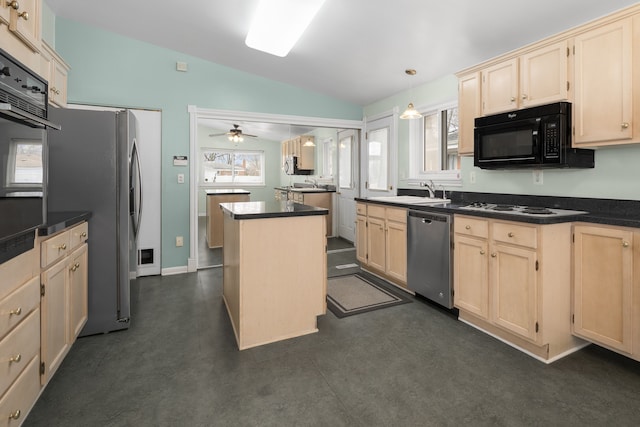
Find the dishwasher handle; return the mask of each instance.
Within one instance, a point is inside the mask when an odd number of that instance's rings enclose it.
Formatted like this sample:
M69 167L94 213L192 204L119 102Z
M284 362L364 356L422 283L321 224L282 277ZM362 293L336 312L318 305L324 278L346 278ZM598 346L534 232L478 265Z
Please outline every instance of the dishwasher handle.
M420 218L422 223L429 224L435 221L440 222L449 223L451 220L451 215L444 214L440 214L428 212L413 210L408 210L407 215L408 219L412 218Z

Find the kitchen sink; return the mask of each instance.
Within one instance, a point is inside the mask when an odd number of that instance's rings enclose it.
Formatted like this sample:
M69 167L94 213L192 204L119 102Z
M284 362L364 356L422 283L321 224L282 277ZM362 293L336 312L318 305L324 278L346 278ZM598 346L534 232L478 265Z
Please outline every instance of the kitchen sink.
M290 189L292 190L290 191L310 192L324 192L329 191L325 188L321 188L305 187L294 187Z
M446 203L450 202L450 199L436 198L423 197L417 196L379 196L377 197L368 197L369 200L382 202L402 204L421 205L439 204Z

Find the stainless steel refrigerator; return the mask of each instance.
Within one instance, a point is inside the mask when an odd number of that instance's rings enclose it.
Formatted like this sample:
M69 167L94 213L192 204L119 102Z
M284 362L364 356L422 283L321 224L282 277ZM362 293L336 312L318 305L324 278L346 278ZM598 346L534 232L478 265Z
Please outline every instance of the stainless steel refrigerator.
M70 211L90 211L92 215L89 221L89 259L88 320L80 336L103 333L128 328L130 320L130 281L136 279L137 263L136 239L140 224L142 195L138 151L136 141L136 121L133 114L126 110L116 112L49 108L49 120L62 126L60 131L48 130L49 151L48 206L49 212Z

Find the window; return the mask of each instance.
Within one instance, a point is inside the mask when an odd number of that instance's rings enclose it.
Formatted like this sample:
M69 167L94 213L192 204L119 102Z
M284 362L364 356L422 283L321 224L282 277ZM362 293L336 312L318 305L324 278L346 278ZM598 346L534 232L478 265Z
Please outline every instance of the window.
M264 172L265 156L263 151L248 151L232 150L210 149L204 148L201 153L201 182L210 185L221 184L264 185L265 181Z
M43 163L42 142L36 140L16 139L11 142L10 164L9 164L7 181L13 186L28 186L32 184L42 184L43 180Z
M411 179L429 179L443 183L452 184L459 183L460 156L458 154L458 110L457 105L446 105L422 111L423 117L417 120L413 120L410 125L411 157L410 167Z
M333 138L327 138L321 142L322 152L322 170L320 174L322 178L332 178L334 174L334 159L336 155L336 145L334 142Z

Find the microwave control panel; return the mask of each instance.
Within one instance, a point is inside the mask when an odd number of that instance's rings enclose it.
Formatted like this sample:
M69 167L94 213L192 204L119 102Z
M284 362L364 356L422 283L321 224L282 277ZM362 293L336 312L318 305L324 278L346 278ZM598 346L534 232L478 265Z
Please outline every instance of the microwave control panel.
M544 134L543 132L544 140L544 158L550 159L551 158L559 158L560 154L560 147L559 134L558 130L559 124L558 122L548 122L544 124Z

